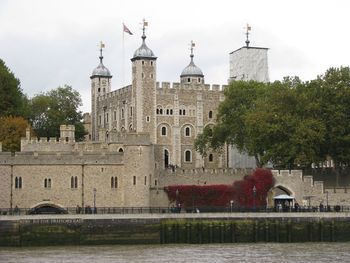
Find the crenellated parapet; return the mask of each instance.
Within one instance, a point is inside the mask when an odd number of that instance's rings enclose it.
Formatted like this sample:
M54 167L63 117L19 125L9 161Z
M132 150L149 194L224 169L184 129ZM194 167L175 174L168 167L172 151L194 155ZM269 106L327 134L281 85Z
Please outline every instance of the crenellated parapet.
M227 86L228 85L224 85L212 84L213 85L205 84L192 84L173 82L175 83L165 82L157 82L156 85L157 90L162 90L160 91L166 92L173 93L177 91L187 90L200 91L211 91L222 92Z
M131 92L132 86L130 85L124 87L110 92L104 95L102 95L97 98L99 100L97 101L102 101L106 100L110 98L126 96Z

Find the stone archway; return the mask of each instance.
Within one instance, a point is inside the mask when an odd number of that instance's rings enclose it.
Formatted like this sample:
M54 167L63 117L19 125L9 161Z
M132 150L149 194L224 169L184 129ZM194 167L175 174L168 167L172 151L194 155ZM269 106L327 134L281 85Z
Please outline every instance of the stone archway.
M68 214L68 211L61 206L53 203L51 202L44 202L40 203L31 208L28 212L28 214L32 215L35 214Z
M267 194L267 206L269 207L273 207L274 205L274 199L272 199L276 196L284 194L285 195L294 196L293 191L282 185L275 185Z

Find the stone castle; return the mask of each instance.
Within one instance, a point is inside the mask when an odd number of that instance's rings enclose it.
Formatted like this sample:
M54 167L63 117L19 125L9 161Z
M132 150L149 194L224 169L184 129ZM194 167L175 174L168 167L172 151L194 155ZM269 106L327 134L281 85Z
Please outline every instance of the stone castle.
M202 70L194 64L193 43L191 43L190 61L180 75L180 83L157 82L157 58L153 52L146 44L145 26L144 25L141 45L135 52L131 59L132 69L132 81L131 85L112 91L111 86L112 75L103 63L102 46L100 50L100 63L93 71L91 77L91 115L85 115L87 129L89 133L85 142L74 142L74 126L61 126L60 138L31 138L29 129L21 142L21 151L15 154L0 152L0 208L33 208L44 204L61 207L89 206L106 207L139 207L168 206L169 202L162 187L173 184L229 184L247 174L254 165L250 157L239 154L233 147L228 147L220 152L212 152L203 158L194 150L194 139L207 126L214 125L218 106L224 99L223 91L225 86L206 84ZM267 48L249 47L249 41L247 36L246 45L230 54L230 80L238 79L268 81ZM317 203L324 198L325 189L322 182L313 182L312 177L303 177L301 171L285 172L274 171L277 182L276 187L270 194L270 204L275 194L284 193L295 196L299 203L306 202L305 196L318 196L310 201ZM327 202L337 202L347 194L333 193L327 194Z

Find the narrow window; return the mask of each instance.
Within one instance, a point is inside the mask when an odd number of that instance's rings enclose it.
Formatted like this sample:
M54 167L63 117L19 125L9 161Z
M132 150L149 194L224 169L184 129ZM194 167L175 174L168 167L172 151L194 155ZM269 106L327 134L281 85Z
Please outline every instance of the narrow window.
M98 92L102 91L100 90L102 89L98 88Z
M164 114L163 113L163 109L160 109L160 115Z
M170 115L173 115L173 109L170 109Z
M48 188L51 188L51 179L49 177L48 182Z
M153 61L150 62L151 66L153 66Z
M144 73L142 73L142 78L144 78Z
M111 177L111 188L114 188L114 186L115 180L114 182L114 177Z
M182 109L179 110L179 115L182 115Z
M156 187L158 185L158 181L156 179L154 183L155 185Z
M136 185L136 176L133 176L133 185Z
M121 118L124 119L124 109L122 107L121 112Z
M113 113L113 118L115 122L117 119L117 112L115 110Z
M201 78L198 78L198 83L202 82L201 81Z
M150 117L148 116L146 116L146 122L150 122Z
M130 107L130 114L132 117L133 113L133 109L134 108Z
M47 179L45 177L44 182L44 188L47 188Z
M22 188L22 177L19 177L18 182L18 188Z
M153 74L149 75L151 76L151 79L153 79Z
M167 134L167 130L165 126L163 126L161 130L161 134L162 136L166 136Z
M209 162L213 162L213 154L209 154Z
M74 188L74 177L72 175L71 180L71 188Z
M159 109L157 107L156 112L157 116L159 113Z
M147 185L147 176L145 176L144 179L144 185Z
M144 65L144 61L142 61L142 65Z
M183 115L186 115L186 112L184 108L183 111Z
M106 113L106 123L109 123L109 115L110 114Z
M186 127L185 130L185 135L186 137L190 137L190 127Z
M190 77L189 79L188 77L187 82L190 83L191 81Z
M99 125L101 125L102 119L100 115L99 116Z
M170 113L169 109L166 109L166 115L169 115Z
M77 188L78 188L78 180L77 176L75 176L74 181L74 187Z
M213 113L212 111L209 111L209 119L212 119Z
M190 150L186 150L185 153L185 162L191 162L191 151Z

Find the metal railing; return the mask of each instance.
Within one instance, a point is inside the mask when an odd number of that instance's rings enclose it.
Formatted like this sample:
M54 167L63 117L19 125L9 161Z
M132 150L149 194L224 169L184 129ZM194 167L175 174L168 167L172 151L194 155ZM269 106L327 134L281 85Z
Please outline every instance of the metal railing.
M303 213L304 212L350 212L350 206L344 206L337 205L333 206L311 206L289 207L284 207L280 208L274 207L257 207L253 208L239 207L233 206L235 207L225 206L226 207L215 206L184 207L180 209L176 207L95 207L87 207L83 208L79 207L69 207L60 209L54 208L40 208L36 209L22 208L0 208L0 215L21 215L44 214L153 214L176 213L218 213L257 212L255 213L263 212L267 213L272 212L288 213L293 212Z

